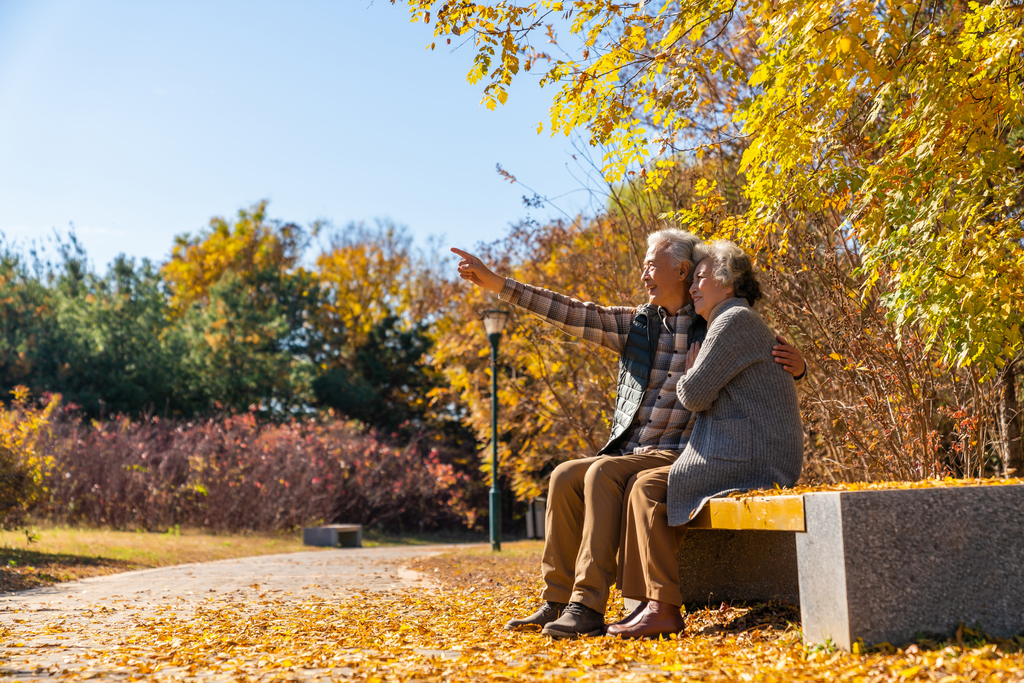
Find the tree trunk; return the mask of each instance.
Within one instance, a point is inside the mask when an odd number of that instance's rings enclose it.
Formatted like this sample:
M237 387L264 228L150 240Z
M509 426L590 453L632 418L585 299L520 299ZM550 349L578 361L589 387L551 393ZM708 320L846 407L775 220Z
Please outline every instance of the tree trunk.
M997 382L999 407L998 412L1000 441L1004 477L1024 476L1024 453L1022 453L1021 432L1021 414L1016 395L1016 382L1017 374L1015 361L1010 361L999 375Z

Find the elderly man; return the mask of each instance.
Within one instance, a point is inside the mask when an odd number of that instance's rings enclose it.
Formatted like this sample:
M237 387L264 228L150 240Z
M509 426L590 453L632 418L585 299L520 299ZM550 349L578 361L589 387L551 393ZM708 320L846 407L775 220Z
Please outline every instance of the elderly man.
M547 503L545 544L542 559L543 603L533 615L509 621L506 630L537 630L556 638L602 635L609 592L615 580L625 488L632 476L649 469L670 466L687 444L694 416L680 404L674 388L683 371L690 342L702 339L707 325L694 314L689 288L694 268L695 246L701 244L699 238L682 230L667 228L650 234L641 276L649 301L637 307L602 307L493 274L475 255L453 248L461 258L457 268L461 277L500 295L501 300L527 310L569 334L608 347L620 355L618 385L610 440L595 456L567 461L558 466L551 475ZM781 338L773 352L777 361L795 376L803 376L804 363L799 353Z

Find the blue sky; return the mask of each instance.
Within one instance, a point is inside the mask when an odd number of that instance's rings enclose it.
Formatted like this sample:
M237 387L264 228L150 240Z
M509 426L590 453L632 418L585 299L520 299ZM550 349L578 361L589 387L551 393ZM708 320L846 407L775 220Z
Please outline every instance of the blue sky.
M17 2L0 1L0 232L22 245L67 230L70 223L100 269L119 252L163 261L177 233L198 231L215 215L228 216L262 198L269 198L271 216L302 223L324 218L337 225L386 217L406 225L422 244L428 235L443 235L455 246L501 237L509 224L531 213L538 220L558 214L549 209L527 209L520 200L526 189L503 180L495 171L496 162L569 213L588 207L591 197L582 189L586 171L572 159L573 144L563 136L536 135L537 122L546 120L553 89L541 90L532 75L514 87L509 103L494 113L479 104L480 88L464 81L473 54L470 46L424 51L432 36L426 26L409 23L406 7L381 0L336 0L332 2L37 0Z

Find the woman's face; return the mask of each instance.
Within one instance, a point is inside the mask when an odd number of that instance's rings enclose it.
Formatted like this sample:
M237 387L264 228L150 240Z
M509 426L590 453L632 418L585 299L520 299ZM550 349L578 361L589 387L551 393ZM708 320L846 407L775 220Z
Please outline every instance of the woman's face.
M712 260L708 258L701 261L696 268L693 282L689 290L693 300L695 312L707 320L711 311L720 303L734 296L734 290L732 286L725 287L713 276Z

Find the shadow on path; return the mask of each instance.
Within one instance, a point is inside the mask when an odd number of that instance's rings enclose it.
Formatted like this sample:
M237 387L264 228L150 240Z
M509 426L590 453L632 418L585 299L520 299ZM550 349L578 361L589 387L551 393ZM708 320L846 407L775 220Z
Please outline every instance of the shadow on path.
M146 567L137 563L116 559L60 553L34 551L30 549L4 547L0 549L0 593L8 593L46 586L59 582L73 581L96 576L124 572Z

